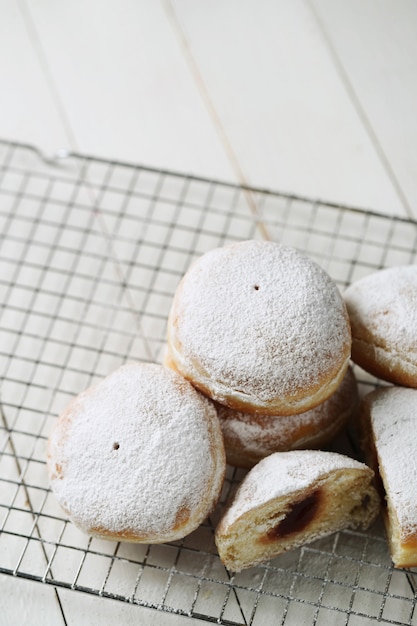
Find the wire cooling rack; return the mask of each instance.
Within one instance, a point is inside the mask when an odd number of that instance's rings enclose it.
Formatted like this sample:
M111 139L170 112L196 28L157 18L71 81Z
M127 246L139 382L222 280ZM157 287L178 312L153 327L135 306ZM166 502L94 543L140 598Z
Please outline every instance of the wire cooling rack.
M84 536L68 521L49 490L45 464L45 445L53 422L72 397L128 360L160 361L163 355L167 312L178 281L194 257L214 247L241 239L266 237L299 247L326 269L342 289L360 277L385 266L416 262L417 222L291 196L84 156L71 154L47 160L29 146L0 141L0 307L1 416L0 421L0 572L7 574L221 624L346 624L358 626L376 621L393 624L417 624L417 570L397 570L392 567L382 527L378 521L368 532L342 532L234 576L227 572L218 559L212 534L220 511L183 541L151 546L108 542ZM336 440L334 449L357 455L354 439L347 433ZM242 478L243 472L229 468L220 510L231 486ZM362 393L373 387L375 380L356 370Z

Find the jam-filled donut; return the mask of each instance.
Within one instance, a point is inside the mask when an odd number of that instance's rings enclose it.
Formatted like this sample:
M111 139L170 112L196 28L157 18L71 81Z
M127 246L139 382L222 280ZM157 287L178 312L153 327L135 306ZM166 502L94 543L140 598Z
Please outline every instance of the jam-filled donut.
M391 267L371 274L355 282L347 288L343 295L346 303L350 319L352 332L352 359L365 370L377 377L393 383L410 387L417 387L417 265Z
M286 416L277 416L257 415L235 411L223 405L217 405L218 412L224 439L227 461L230 465L246 468L250 468L263 458L275 452L302 449L320 448L328 444L341 431L359 404L358 387L352 368L349 368L339 388L326 401L315 408L301 414Z
M179 539L192 531L206 518L217 502L223 482L225 469L225 454L219 422L214 406L177 373L160 365L139 363L122 366L96 385L77 396L59 418L49 438L47 460L51 486L56 498L75 525L88 534L108 539L134 542L157 543Z
M259 462L246 476L216 528L215 538L220 558L229 570L237 572L270 559L284 552L346 528L366 528L373 522L379 510L379 497L372 483L374 472L367 466L343 455L330 452L298 450L287 452L277 452Z
M192 265L178 286L171 309L168 324L168 359L176 369L196 387L212 399L239 411L272 415L287 415L306 411L326 400L340 385L349 364L351 342L350 327L345 305L337 287L325 271L310 259L293 248L272 242L250 240L215 249L205 254Z
M363 445L369 463L374 469L383 501L385 505L382 509L386 532L393 562L396 567L417 567L417 477L416 473L417 453L417 390L403 387L388 387L378 389L365 396L362 402L360 418L363 435Z

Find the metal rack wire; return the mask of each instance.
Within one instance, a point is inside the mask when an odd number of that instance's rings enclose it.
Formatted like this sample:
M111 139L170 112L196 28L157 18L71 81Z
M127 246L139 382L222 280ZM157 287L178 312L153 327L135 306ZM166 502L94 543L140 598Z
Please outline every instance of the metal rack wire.
M346 531L287 554L261 566L231 576L219 562L212 536L218 511L193 534L176 543L149 546L107 542L84 536L66 519L49 490L45 466L45 445L53 421L72 397L128 360L159 361L163 354L166 317L176 285L193 258L211 248L244 238L269 237L301 248L327 270L342 289L357 278L387 265L416 262L417 222L276 193L75 154L45 160L33 147L0 141L0 357L1 391L0 445L0 572L7 574L197 618L220 624L367 624L372 621L394 624L417 624L417 570L397 570L392 567L380 522L365 533ZM356 456L355 441L347 432L334 443L334 448ZM243 473L229 468L221 508L230 486L241 479ZM371 389L376 380L356 370L362 392Z

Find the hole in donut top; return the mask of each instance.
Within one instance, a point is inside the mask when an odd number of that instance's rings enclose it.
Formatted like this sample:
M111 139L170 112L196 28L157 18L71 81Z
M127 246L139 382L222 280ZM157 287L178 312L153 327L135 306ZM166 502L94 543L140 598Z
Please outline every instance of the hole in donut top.
M114 442L113 445L113 450L118 450L120 446L118 442Z
M255 284L253 287L255 291L258 291L260 288L258 284Z
M285 516L277 525L270 528L261 540L264 543L268 543L301 531L307 527L314 518L319 506L320 498L320 490L316 490L306 498L292 504L289 510Z

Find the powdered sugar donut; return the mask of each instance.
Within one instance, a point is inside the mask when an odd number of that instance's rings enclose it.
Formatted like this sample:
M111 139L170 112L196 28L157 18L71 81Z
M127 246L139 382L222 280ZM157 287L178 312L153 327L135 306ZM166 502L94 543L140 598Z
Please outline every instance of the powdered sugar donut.
M417 265L390 267L374 273L359 280L348 287L344 294L352 329L352 359L365 370L376 376L393 383L417 388Z
M138 363L123 366L95 386L80 394L60 416L49 438L47 460L51 486L58 501L76 525L87 533L109 539L137 542L157 543L179 539L194 530L213 509L219 496L225 473L225 455L219 422L213 405L176 373L159 365Z
M314 262L293 248L272 242L254 240L237 243L210 251L197 260L184 276L176 292L168 322L168 359L177 370L195 386L212 399L239 411L273 415L286 415L306 411L327 399L341 383L349 363L351 340L349 323L345 306L337 287L326 273Z
M326 401L315 408L301 414L286 416L274 416L256 415L238 412L223 405L217 405L218 412L223 434L227 461L230 465L246 468L250 468L263 458L275 452L302 449L320 448L328 444L345 425L354 412L358 404L358 387L353 371L349 368L339 388Z
M377 516L379 509L379 497L372 483L374 473L369 467L346 456L330 452L299 450L272 454L261 461L247 474L225 511L216 529L215 538L221 560L228 569L236 572L274 557L283 552L300 546L345 528L367 528Z
M392 558L396 567L417 567L417 412L417 390L401 387L388 387L378 389L368 394L362 401L361 416L361 425L363 432L363 444L366 455L377 476L383 500L386 504L382 510Z

